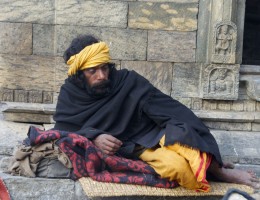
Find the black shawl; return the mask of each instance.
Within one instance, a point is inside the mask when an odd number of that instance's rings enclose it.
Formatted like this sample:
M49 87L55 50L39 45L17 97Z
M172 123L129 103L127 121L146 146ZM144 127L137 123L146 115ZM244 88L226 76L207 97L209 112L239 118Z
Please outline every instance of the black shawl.
M61 88L54 118L56 122L55 129L61 130L72 131L91 139L102 133L108 133L114 136L123 142L123 145L119 151L119 153L125 156L131 156L136 143L147 148L155 146L159 141L164 133L166 136L165 146L177 142L213 154L219 163L222 164L218 147L216 142L206 126L194 115L192 111L177 101L159 91L143 77L133 71L112 69L111 74L112 88L110 93L102 97L96 97L92 96L84 89L77 86L67 79Z

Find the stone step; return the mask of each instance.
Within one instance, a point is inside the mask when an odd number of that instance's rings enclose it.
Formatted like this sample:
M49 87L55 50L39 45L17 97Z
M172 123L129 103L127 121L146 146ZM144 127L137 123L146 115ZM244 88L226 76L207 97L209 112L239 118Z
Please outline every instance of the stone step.
M219 111L194 110L193 112L211 129L233 130L252 131L260 131L260 112L253 112ZM2 118L8 121L24 122L31 123L55 123L52 117L55 111L55 104L43 104L31 103L9 102L4 102L2 106L2 110L3 116Z
M259 144L260 138L260 132L233 131L211 130L212 133L216 139L219 146L220 152L224 161L234 162L240 166L245 166L247 169L249 165L256 169L257 172L260 176L260 148ZM29 127L33 125L43 129L43 126L34 124L21 123L17 123L8 121L0 120L0 162L2 167L5 166L8 161L7 157L11 156L17 144L21 143L24 138L26 138ZM54 124L43 125L48 128L47 129L51 128Z
M34 178L30 178L13 176L3 173L7 168L10 157L11 156L16 145L26 137L29 126L36 124L18 123L8 121L0 120L0 172L1 170L0 176L4 181L9 190L11 196L13 200L38 199L59 199L89 199L84 193L79 183L66 179L54 179ZM223 160L234 161L237 168L252 169L260 176L260 147L257 146L260 138L260 132L229 131L217 130L212 130L212 134L215 136L220 148ZM134 200L152 200L159 199L166 200L175 199L182 200L194 199L198 200L207 199L221 199L221 196L187 197L165 197L131 196L126 196L122 197L96 197L90 199L101 200L121 200L125 199ZM49 128L54 125L47 124L45 126ZM37 125L38 127L43 128L43 126Z
M12 200L64 200L62 199L71 200L132 200L218 200L222 199L223 195L207 195L203 196L203 194L198 195L194 196L179 196L181 197L173 196L148 196L138 195L132 196L127 194L127 191L124 196L120 196L102 197L101 195L94 197L88 197L83 190L79 181L73 181L69 179L58 179L36 178L29 178L16 176L12 176L8 174L0 172L0 178L4 181ZM250 195L256 198L260 196L258 191L255 191L255 193Z

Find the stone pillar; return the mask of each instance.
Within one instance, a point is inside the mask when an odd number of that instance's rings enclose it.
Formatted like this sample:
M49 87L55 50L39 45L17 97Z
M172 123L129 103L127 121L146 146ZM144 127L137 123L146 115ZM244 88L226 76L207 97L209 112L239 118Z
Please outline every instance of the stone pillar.
M239 70L242 59L243 37L244 22L245 0L201 0L199 7L199 19L197 39L197 49L196 62L201 63L201 98L206 99L236 100L238 98L239 76Z

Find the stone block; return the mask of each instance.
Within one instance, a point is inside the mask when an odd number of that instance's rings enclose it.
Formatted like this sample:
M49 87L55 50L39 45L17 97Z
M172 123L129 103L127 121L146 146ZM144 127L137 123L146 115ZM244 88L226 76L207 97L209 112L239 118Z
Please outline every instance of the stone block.
M54 46L56 42L55 39L55 26L51 25L45 25L37 24L33 24L33 54L38 55L53 55L55 54L54 50Z
M244 81L240 81L239 83L239 87L238 100L249 100L250 99L247 94L246 87L246 83Z
M252 123L252 131L260 131L260 123Z
M201 65L201 92L202 98L207 99L232 100L234 100L238 99L239 77L239 65L220 65L212 64L210 65Z
M43 99L42 92L40 91L29 91L29 95L28 102L31 103L40 103L44 102L41 100Z
M18 144L22 142L26 137L30 126L33 125L34 124L29 123L16 123L8 121L0 120L0 127L1 131L0 138L0 155L4 155L9 156L13 154L14 147ZM35 123L34 126L36 126L40 128L43 128L39 125L35 125Z
M53 91L54 83L54 74L55 72L54 67L55 61L54 63L54 58L50 57L30 56L7 55L1 54L0 57L0 67L1 75L0 84L0 88L8 89L13 90L33 90L37 89L37 91Z
M203 106L201 107L205 110L216 110L217 108L217 101L213 100L203 100L202 104Z
M236 131L236 130L241 131L251 131L252 125L251 127L251 123L238 123L222 122L216 122L208 121L204 121L205 125L211 129L225 130Z
M192 98L191 107L193 110L201 110L202 108L202 99L198 98Z
M235 161L234 157L238 160L234 163L246 164L259 165L260 161L260 156L259 141L260 137L259 132L257 133L245 131L229 131L215 130L211 130L212 133L216 139L217 143L218 143L221 155L223 157L228 161L230 162L231 160Z
M194 63L175 63L173 66L173 74L172 89L171 96L175 98L176 97L199 97L199 81L200 67Z
M152 61L178 62L182 63L183 62L195 62L196 37L196 32L176 32L156 31L149 31L148 34L148 45L147 60Z
M147 36L147 31L141 30L122 29L108 28L89 27L75 26L69 26L57 25L56 28L57 39L57 43L56 54L61 56L68 47L72 40L77 36L81 34L91 34L101 40L106 42L109 45L111 58L117 60L146 60Z
M256 113L254 112L242 112L222 111L216 110L218 111L212 110L194 110L194 113L200 118L207 121L218 122L234 122L238 123L243 122L243 123L248 122L254 122L256 117Z
M231 103L227 101L218 101L217 104L217 109L220 110L224 110L229 111L231 108Z
M6 156L1 159L0 160L0 171L7 172L9 166L10 160L11 162L11 157L10 156Z
M28 178L16 176L12 176L2 173L0 175L1 177L4 181L9 191L12 200L20 200L35 199L42 200L51 199L58 200L67 199L69 200L76 199L74 186L75 188L75 182L71 180L67 179L57 179L35 178Z
M0 22L0 53L11 54L27 54L27 55L32 53L32 24L26 23L10 23ZM1 2L0 4L0 14L1 12Z
M127 18L128 6L127 2L113 1L87 1L79 0L81 1L73 0L66 0L65 4L63 0L57 0L56 5L56 23L59 24L75 25L88 26L115 27L126 28L127 24Z
M7 112L3 114L4 120L9 121L17 122L34 123L54 123L52 116L52 115L37 114L25 113L11 113Z
M260 111L260 102L256 102L256 111Z
M0 89L0 100L2 101L6 101L13 102L14 100L14 91L10 89L7 89L4 88Z
M27 102L28 100L28 91L22 90L14 90L14 102Z
M29 22L45 24L50 24L54 23L55 17L55 1L51 0L43 0L45 1L39 0L30 1L24 0L2 0L0 3L0 21L15 22Z
M241 100L236 100L235 102L234 100L231 106L231 110L236 111L243 111L244 109L244 102Z
M244 102L244 111L255 111L256 109L256 102L252 100L247 100L245 101Z
M177 98L179 97L175 98L175 99L184 105L189 108L191 108L191 101L192 103L191 98Z
M172 71L172 64L170 63L153 62L137 61L122 61L121 64L121 68L126 68L130 70L134 70L147 79L156 87L169 96L171 91Z
M197 30L197 24L198 4L197 2L193 3L181 2L164 2L160 3L156 2L152 3L153 2L129 2L129 12L128 25L130 28L145 29L165 30L184 31L192 31Z

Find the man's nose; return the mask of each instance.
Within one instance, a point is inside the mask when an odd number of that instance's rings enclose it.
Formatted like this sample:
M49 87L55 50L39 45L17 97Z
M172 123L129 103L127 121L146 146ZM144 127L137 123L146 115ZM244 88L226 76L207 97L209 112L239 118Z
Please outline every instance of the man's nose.
M97 77L99 80L103 80L106 79L106 76L103 70L99 69L96 71Z

